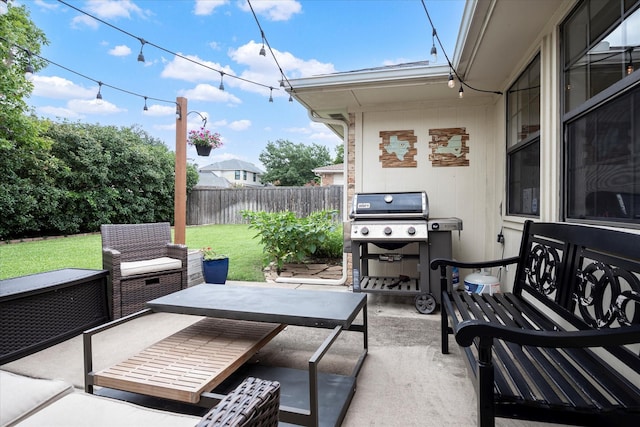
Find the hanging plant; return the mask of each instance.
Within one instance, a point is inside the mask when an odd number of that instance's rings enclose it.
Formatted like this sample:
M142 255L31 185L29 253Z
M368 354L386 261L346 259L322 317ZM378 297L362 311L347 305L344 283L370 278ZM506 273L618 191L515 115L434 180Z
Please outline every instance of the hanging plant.
M188 134L188 144L196 147L198 155L203 156L208 156L211 150L222 146L221 135L216 132L211 132L203 127L198 130L191 130Z

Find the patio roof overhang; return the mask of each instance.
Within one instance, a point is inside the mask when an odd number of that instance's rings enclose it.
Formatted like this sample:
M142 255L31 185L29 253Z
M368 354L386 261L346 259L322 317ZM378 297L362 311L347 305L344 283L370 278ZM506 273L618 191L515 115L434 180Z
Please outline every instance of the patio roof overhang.
M516 74L537 50L537 45L548 26L559 21L555 16L565 13L577 0L525 0L521 1L505 0L469 0L464 10L455 52L449 56L459 76L471 86L489 91L489 93L474 91L465 87L465 102L485 102L499 96L491 91L504 91ZM363 111L378 106L392 107L423 103L450 102L458 97L459 82L454 89L448 89L449 65L430 65L426 61L410 64L401 64L396 66L366 69L290 80L294 88L292 96L316 117L335 119L346 118L349 112ZM336 134L343 138L343 128L339 126L330 126Z

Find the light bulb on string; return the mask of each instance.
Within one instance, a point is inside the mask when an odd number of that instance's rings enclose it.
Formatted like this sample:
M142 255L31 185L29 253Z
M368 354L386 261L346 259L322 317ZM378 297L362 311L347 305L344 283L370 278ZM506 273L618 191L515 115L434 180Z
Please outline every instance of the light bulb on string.
M273 89L273 87L270 87L270 93L269 102L272 103L273 101L272 93Z
M459 97L461 100L464 96L464 92L462 84L460 86L459 93Z
M144 100L144 104L143 111L148 111L147 102L147 98L145 95Z
M145 62L145 58L143 52L143 48L146 42L144 39L140 38L141 48L138 56L137 59L138 62Z
M455 81L452 73L450 72L447 85L448 85L448 87L452 89L453 88L455 87Z
M220 72L220 81L219 90L223 91L225 90L223 80L224 73L222 72Z
M96 95L96 103L98 104L102 104L103 100L103 97L101 93L102 82L98 82L99 86L98 91Z
M431 51L430 53L434 64L435 63L437 62L437 50L435 44L435 40L436 32L435 28L433 28L432 37L432 46Z

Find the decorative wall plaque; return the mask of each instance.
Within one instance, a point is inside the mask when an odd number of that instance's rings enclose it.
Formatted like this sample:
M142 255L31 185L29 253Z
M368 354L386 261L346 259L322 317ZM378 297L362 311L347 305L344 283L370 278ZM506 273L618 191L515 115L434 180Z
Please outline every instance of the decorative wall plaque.
M466 128L444 128L442 129L429 129L429 135L433 136L428 148L432 149L429 155L429 159L434 167L461 166L469 166L469 160L465 157L469 152L469 145L468 147L469 136L466 132Z
M417 167L417 162L415 158L417 154L417 148L415 147L417 140L413 130L402 130L398 131L380 131L379 135L383 139L379 146L381 152L379 159L383 168L413 167Z

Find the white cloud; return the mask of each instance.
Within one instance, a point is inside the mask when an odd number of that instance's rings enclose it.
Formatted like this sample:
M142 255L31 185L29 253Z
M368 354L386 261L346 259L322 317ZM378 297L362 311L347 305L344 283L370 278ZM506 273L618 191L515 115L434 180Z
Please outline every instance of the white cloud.
M71 111L86 113L86 114L107 115L125 112L128 110L117 107L116 105L104 100L100 101L96 99L88 100L73 99L67 102L67 106Z
M71 81L57 76L44 76L35 74L32 81L34 85L33 95L49 98L62 99L85 98L90 98L95 97L98 89L90 89L77 85Z
M56 118L77 119L84 118L84 115L78 113L67 108L50 106L43 106L37 108L37 112L43 115L52 117Z
M38 6L44 9L51 10L57 9L58 8L58 4L49 3L42 0L36 0L35 3Z
M254 10L257 14L265 17L272 21L285 21L290 19L294 15L301 12L302 8L301 4L295 0L260 0L262 1L253 2L252 5ZM241 9L246 12L250 12L251 10L247 2L244 1L239 3Z
M147 102L148 111L143 111L143 114L149 116L175 116L176 112L176 107L174 106L161 105L155 104L151 104Z
M108 51L109 54L115 56L126 56L130 55L132 51L131 50L128 46L124 45L118 45Z
M217 86L213 86L209 84L198 84L195 88L187 90L180 91L180 95L192 100L198 100L212 102L224 102L234 104L239 104L243 102L240 99L227 91L221 91Z
M242 119L244 120L239 120L231 122L228 127L232 130L237 131L242 131L247 129L252 126L251 125L251 121L246 119Z
M170 61L163 59L165 66L161 74L162 77L171 78L192 82L209 81L215 81L219 82L220 78L220 74L213 70L218 70L231 75L235 74L231 68L222 66L218 63L203 60L195 55L185 55L178 53L188 59L184 59L176 56Z
M229 3L229 0L195 0L194 13L196 15L208 15L212 14L215 9L219 7L223 6Z
M239 75L248 80L274 87L273 97L289 97L287 92L279 88L279 82L282 78L279 69L268 52L267 58L258 54L262 45L252 40L239 48L229 51L229 55L236 63L249 67ZM314 59L306 60L301 59L288 52L282 52L272 48L274 54L285 73L287 78L296 78L324 74L334 73L335 69L332 63L322 63ZM245 82L237 83L242 89L263 94L268 97L270 89Z
M109 18L111 19L124 17L125 18L131 18L131 13L135 13L136 15L143 16L149 12L145 12L130 0L89 0L85 7L87 11L101 18Z
M144 10L139 7L131 0L88 0L83 8L85 10L96 17L108 20L115 20L118 18L125 18L130 19L133 14L142 17L148 16L153 14L148 10ZM79 14L72 19L72 26L77 28L84 25L97 30L99 22L85 14Z

